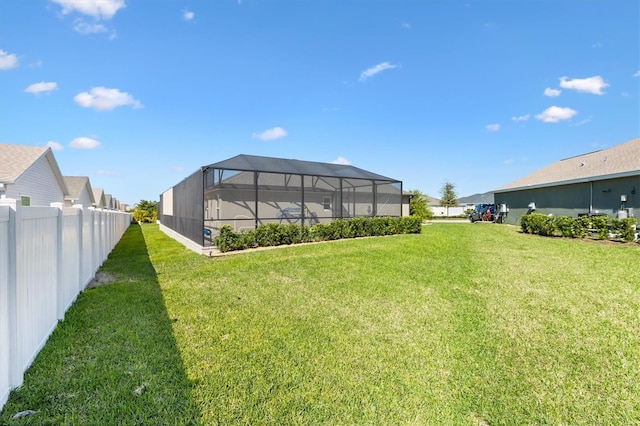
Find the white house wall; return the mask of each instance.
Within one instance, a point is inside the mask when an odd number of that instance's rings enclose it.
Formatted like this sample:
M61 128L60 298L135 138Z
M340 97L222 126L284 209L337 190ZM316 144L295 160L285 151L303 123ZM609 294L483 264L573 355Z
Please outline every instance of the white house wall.
M83 208L93 207L91 197L88 189L85 185L82 190L78 199L76 200L65 200L65 206L70 207L77 205L82 205Z
M64 202L64 195L48 162L44 155L37 160L18 178L14 184L7 185L6 193L6 197L20 200L22 195L30 198L30 206L48 206L54 202Z

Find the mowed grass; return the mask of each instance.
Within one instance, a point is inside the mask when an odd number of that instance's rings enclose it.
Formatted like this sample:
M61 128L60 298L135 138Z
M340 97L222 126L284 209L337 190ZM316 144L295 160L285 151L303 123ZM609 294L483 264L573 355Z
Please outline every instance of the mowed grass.
M0 423L19 424L423 424L491 425L510 424L640 424L640 247L636 244L609 244L523 235L514 226L447 224L425 225L423 234L349 240L257 251L210 259L192 253L159 232L157 225L131 227L102 270L118 277L118 282L82 293L26 375L24 386L12 395L0 418ZM15 421L10 416L28 408L39 412Z

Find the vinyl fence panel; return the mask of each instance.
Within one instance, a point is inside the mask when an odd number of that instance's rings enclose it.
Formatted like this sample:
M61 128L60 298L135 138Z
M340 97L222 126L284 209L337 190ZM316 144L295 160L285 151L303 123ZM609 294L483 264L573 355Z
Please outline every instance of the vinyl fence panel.
M0 206L0 408L5 403L8 397L11 387L9 371L10 371L10 335L13 334L9 323L10 317L9 311L12 306L9 304L10 284L13 279L10 280L11 271L9 269L11 263L9 257L10 252L9 248L12 237L10 223L10 215L13 212L6 206Z
M82 240L82 229L81 215L82 211L76 208L63 208L60 217L61 223L60 236L59 240L61 244L59 252L60 259L58 263L59 267L60 281L58 287L59 293L58 302L58 319L63 319L66 311L75 300L80 290L78 285L81 280Z
M57 288L58 260L57 254L58 216L59 209L50 207L20 208L21 212L18 218L19 238L17 242L17 267L16 271L17 291L17 308L21 361L22 369L27 369L57 324Z
M29 367L67 310L90 281L99 267L130 225L130 214L117 211L85 210L77 206L73 208L63 208L61 204L56 203L50 207L24 207L16 200L0 199L0 409L7 400L10 390L22 384L24 371Z
M94 219L95 211L92 209L87 209L83 211L82 218L82 266L81 279L79 283L79 291L82 291L92 279L97 269L98 262L94 259L94 254L96 251L94 240L94 234L95 230L94 223Z

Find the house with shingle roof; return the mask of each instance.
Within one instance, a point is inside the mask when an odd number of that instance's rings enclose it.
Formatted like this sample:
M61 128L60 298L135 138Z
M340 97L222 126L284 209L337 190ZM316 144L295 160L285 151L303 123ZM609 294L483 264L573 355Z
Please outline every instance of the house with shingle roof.
M100 209L104 209L106 204L105 202L105 198L104 191L102 188L93 188L94 204L92 205L96 208Z
M640 217L640 138L636 138L613 147L561 160L495 190L494 195L496 204L504 204L508 209L506 223L518 224L521 216L534 211L545 214L574 217L581 215L606 215L610 217Z
M63 203L68 191L66 184L52 151L49 147L0 144L0 196L20 200L23 205L40 206L48 206L54 202Z
M105 203L104 208L110 210L112 209L112 195L110 194L104 194Z
M65 198L65 206L81 205L85 208L93 207L95 201L93 191L88 176L63 176L68 189L69 193Z

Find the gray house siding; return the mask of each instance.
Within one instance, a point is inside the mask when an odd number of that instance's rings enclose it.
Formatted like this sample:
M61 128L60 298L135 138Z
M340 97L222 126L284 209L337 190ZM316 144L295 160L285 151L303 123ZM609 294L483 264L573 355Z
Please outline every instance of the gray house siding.
M581 214L594 213L602 213L612 217L618 216L620 211L634 217L640 216L640 176L630 176L621 178L597 180L572 184L551 186L528 189L519 189L499 191L495 193L496 204L506 204L509 210L505 223L520 224L520 217L531 212L529 208L530 203L535 203L535 211L539 213L560 216L576 217ZM620 196L625 196L627 201L623 203Z

